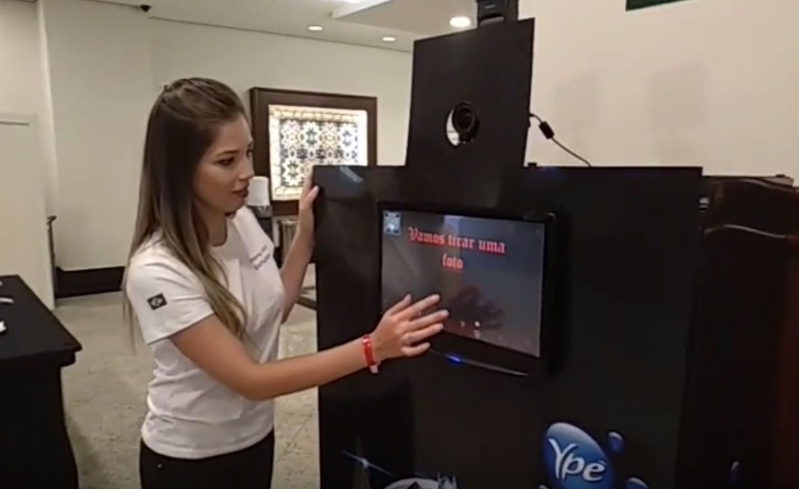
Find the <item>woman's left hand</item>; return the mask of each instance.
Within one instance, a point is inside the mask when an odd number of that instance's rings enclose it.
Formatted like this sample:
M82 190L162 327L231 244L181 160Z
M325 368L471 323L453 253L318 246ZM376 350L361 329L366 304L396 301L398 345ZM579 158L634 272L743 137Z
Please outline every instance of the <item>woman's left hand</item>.
M299 207L298 216L299 220L298 227L298 233L305 239L309 241L309 243L313 243L314 239L314 217L313 204L319 192L318 186L312 186L312 179L313 169L307 176L304 183L302 193L299 202Z

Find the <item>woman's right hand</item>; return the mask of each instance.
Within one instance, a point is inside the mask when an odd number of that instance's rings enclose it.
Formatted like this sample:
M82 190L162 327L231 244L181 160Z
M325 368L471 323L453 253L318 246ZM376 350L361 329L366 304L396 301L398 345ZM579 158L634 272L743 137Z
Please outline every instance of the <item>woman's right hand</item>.
M371 336L375 361L379 363L393 358L418 356L425 352L431 345L424 341L443 330L443 320L449 315L447 310L439 310L422 316L423 312L428 310L439 302L440 297L437 293L415 303L411 303L411 298L408 294L400 301L387 310Z

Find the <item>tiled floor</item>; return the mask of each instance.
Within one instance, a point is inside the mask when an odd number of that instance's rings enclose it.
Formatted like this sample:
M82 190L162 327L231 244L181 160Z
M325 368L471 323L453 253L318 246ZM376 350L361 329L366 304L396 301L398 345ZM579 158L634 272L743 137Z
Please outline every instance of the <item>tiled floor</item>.
M137 461L140 424L145 412L146 387L151 375L151 361L147 348L138 343L134 350L129 330L122 317L122 300L118 293L59 301L56 314L83 345L76 363L63 371L65 407L71 437L79 468L82 489L138 489ZM308 489L318 487L318 430L315 389L282 398L277 401L275 474L273 489L303 488ZM298 306L282 329L280 351L282 356L295 356L316 351L315 312Z

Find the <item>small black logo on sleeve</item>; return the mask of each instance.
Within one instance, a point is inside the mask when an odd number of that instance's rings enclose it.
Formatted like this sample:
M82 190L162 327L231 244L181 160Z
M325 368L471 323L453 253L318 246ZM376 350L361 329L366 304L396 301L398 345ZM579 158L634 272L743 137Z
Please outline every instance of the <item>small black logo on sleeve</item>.
M167 303L166 299L162 293L152 297L146 300L152 310L156 310L166 305Z

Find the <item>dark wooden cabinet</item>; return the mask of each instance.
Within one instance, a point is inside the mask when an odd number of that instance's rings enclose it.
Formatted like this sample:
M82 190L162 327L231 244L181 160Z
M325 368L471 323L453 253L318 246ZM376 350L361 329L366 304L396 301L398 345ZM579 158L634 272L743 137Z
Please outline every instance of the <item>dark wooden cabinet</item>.
M78 489L78 475L74 455L66 427L62 390L61 369L75 362L77 352L81 350L81 345L46 307L19 276L1 276L0 297L13 299L13 304L0 304L0 320L6 324L7 332L0 334L0 487L12 489Z
M795 487L799 482L799 418L799 193L794 195L790 221L789 241L790 251L789 261L787 266L786 311L780 346L779 374L776 379L776 386L778 393L778 401L776 407L774 429L775 446L773 450L774 458L774 480L782 484L780 487Z

